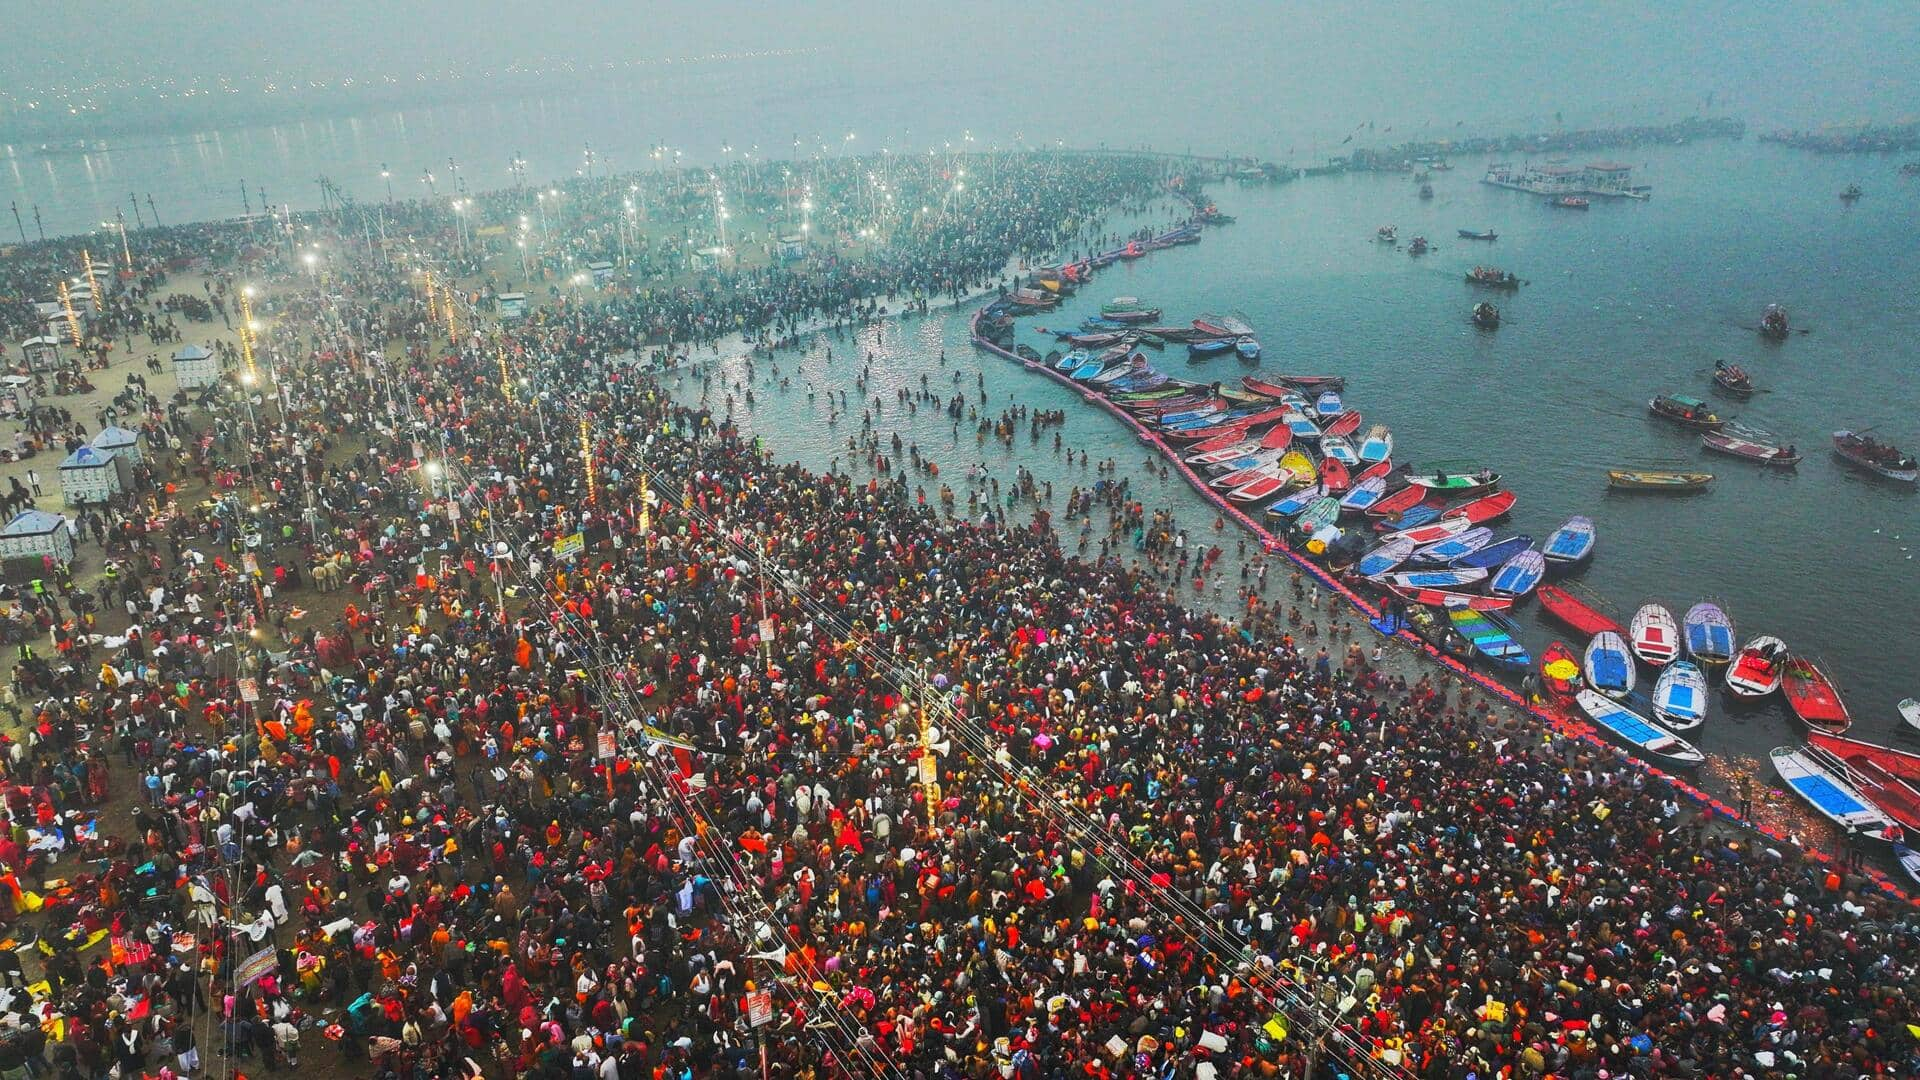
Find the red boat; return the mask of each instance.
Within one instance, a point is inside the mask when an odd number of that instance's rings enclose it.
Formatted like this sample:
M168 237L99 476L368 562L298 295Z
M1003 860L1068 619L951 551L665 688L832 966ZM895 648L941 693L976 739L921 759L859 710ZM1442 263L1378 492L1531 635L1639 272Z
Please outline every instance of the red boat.
M1202 455L1225 449L1239 445L1244 439L1244 433L1236 431L1223 434L1190 447L1187 452L1191 455ZM1283 426L1280 426L1279 430L1291 432Z
M1407 486L1387 496L1365 511L1369 515L1391 520L1422 502L1427 494L1425 489L1414 486Z
M1454 508L1446 512L1446 517L1463 517L1473 524L1480 524L1495 520L1508 514L1517 500L1517 496L1510 491L1499 491Z
M1278 397L1304 390L1344 389L1345 377L1333 375L1281 375L1275 377L1278 381L1270 381L1251 376L1244 376L1241 381L1245 388L1254 392Z
M1362 422L1361 414L1357 411L1344 411L1334 418L1323 430L1323 435L1330 437L1343 437L1351 435L1359 428Z
M1837 735L1847 730L1851 724L1851 717L1833 684L1813 662L1799 657L1794 657L1787 662L1782 673L1782 690L1792 711L1806 724L1817 731Z
M1536 591L1541 607L1548 613L1572 629L1589 638L1605 631L1611 631L1625 637L1626 632L1618 622L1601 612L1589 602L1559 585L1542 585Z
M1286 449L1291 443L1293 436L1292 428L1284 423L1276 423L1260 438L1260 449Z
M1514 598L1462 593L1438 589L1410 588L1390 586L1391 591L1410 603L1446 608L1462 608L1479 611L1493 611L1504 610L1512 606Z
M1213 337L1231 337L1235 336L1231 330L1218 324L1201 319L1195 319L1192 323L1193 329Z
M1810 732L1808 738L1809 743L1843 761L1852 771L1859 791L1907 829L1920 830L1920 754L1820 732Z
M1556 640L1549 645L1540 657L1539 666L1542 686L1552 695L1561 698L1571 697L1580 687L1582 670L1579 658L1566 643Z
M1386 478L1392 474L1395 467L1389 459L1372 464L1363 471L1354 476L1354 482L1357 483L1376 478Z
M1352 482L1351 474L1347 466L1336 459L1324 458L1319 463L1320 477L1329 495L1338 495L1348 490Z

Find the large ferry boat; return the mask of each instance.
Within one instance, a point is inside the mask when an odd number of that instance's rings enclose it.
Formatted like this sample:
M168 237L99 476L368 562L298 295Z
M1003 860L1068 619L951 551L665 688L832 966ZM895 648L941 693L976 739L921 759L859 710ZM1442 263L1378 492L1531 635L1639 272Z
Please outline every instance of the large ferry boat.
M1517 167L1507 161L1489 164L1482 183L1549 196L1581 195L1636 199L1648 199L1651 193L1651 187L1632 184L1632 166L1615 162L1595 162L1582 166L1554 163L1537 166L1527 163Z

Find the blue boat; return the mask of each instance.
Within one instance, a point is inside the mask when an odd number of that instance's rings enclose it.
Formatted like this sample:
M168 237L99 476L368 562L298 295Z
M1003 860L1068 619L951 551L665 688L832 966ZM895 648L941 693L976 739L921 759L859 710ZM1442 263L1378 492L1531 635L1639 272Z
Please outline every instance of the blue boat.
M1533 541L1528 536L1520 535L1483 546L1461 557L1451 560L1449 565L1458 567L1491 569L1502 565L1510 559L1531 547Z
M1156 419L1161 426L1169 427L1195 420L1206 419L1219 416L1227 412L1226 405L1216 402L1193 409L1162 415Z
M1492 542L1493 536L1491 529L1483 526L1469 529L1424 547L1415 553L1411 562L1445 565L1472 553Z
M1593 521L1588 517L1576 515L1568 519L1548 536L1542 548L1543 557L1550 564L1564 568L1580 563L1591 556L1597 542L1597 535Z
M1519 642L1517 626L1497 613L1477 611L1469 608L1449 609L1449 617L1455 629L1473 645L1475 651L1501 668L1512 671L1522 671L1531 667L1533 662L1528 650Z
M1249 337L1243 337L1234 343L1235 351L1242 360L1251 361L1257 361L1261 353L1261 347L1258 341Z
M1081 365L1070 373L1070 377L1077 381L1084 381L1100 373L1107 366L1099 360L1091 360Z
M1090 361L1094 360L1096 354L1090 350L1076 349L1064 354L1054 365L1055 369L1062 372L1069 372Z
M1359 574L1369 577L1390 572L1400 565L1412 554L1416 546L1413 541L1405 538L1395 538L1378 545L1361 557L1356 568Z
M1351 488L1341 501L1341 507L1344 513L1361 513L1370 508L1384 496L1387 484L1383 477L1368 477Z
M1576 699L1582 709L1595 725L1642 754L1659 759L1669 765L1684 767L1696 766L1704 761L1704 755L1690 743L1653 721L1590 689L1582 689L1576 693Z
M1701 670L1690 661L1674 661L1663 671L1656 685L1653 696L1653 710L1656 717L1676 731L1697 727L1705 720L1707 713L1707 682Z
M1234 349L1236 344L1230 339L1212 339L1188 343L1188 353L1195 358L1210 358L1221 355Z
M1320 438L1322 433L1320 427L1311 419L1303 413L1289 413L1283 419L1296 440L1307 440L1316 441Z
M1464 587L1477 584L1488 576L1484 570L1461 570L1443 568L1430 570L1418 570L1389 573L1377 579L1385 584L1409 590L1422 589L1435 589L1458 590Z
M1314 404L1316 414L1324 419L1336 416L1345 411L1340 395L1336 391L1328 390L1319 395Z
M1269 507L1267 513L1269 517L1284 519L1294 517L1326 494L1324 486L1316 483L1297 491Z
M1854 772L1844 761L1822 750L1811 748L1778 747L1770 752L1773 766L1784 784L1817 809L1843 831L1885 841L1897 842L1903 839L1902 829L1891 817L1856 789Z
M1624 698L1634 689L1637 673L1625 639L1613 631L1602 631L1590 641L1585 651L1583 668L1588 682L1592 688L1609 697Z
M1736 651L1736 642L1733 622L1717 604L1703 602L1695 605L1686 612L1683 620L1685 644L1689 655L1702 664L1717 665L1730 663Z
M1393 521L1393 527L1397 530L1407 530L1431 523L1443 515L1444 508L1421 504L1410 508Z
M1546 564L1542 553L1530 547L1514 555L1503 564L1493 576L1489 588L1490 594L1517 598L1525 596L1538 586L1545 576Z

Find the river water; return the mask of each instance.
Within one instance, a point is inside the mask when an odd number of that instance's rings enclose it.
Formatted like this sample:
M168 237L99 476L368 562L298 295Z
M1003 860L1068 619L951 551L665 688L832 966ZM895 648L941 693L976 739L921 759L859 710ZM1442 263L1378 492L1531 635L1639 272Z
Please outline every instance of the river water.
M1407 176L1353 175L1214 190L1237 224L1208 231L1205 241L1112 267L1058 312L1022 320L1021 339L1044 351L1053 346L1034 326L1071 325L1113 295L1136 295L1165 308L1169 322L1237 308L1257 327L1266 349L1258 371L1344 373L1349 405L1395 430L1398 461L1489 464L1520 499L1502 532L1543 537L1569 514L1590 514L1601 529L1598 556L1578 580L1610 603L1622 622L1644 601L1661 601L1677 613L1703 598L1723 604L1742 639L1768 632L1824 662L1853 708L1859 738L1896 739L1895 702L1920 691L1914 667L1920 534L1914 491L1857 476L1830 456L1831 429L1871 426L1908 449L1920 444L1914 375L1920 258L1906 228L1920 206L1920 184L1898 180L1891 162L1818 158L1746 142L1636 150L1628 158L1655 195L1649 202L1598 202L1586 213L1548 208L1536 197L1479 184L1483 159L1434 176L1435 198L1421 201ZM1022 423L1010 448L923 404L910 416L894 393L926 384L944 398L960 388L991 417L1014 405L1066 411L1063 442L1116 465L1150 507L1171 507L1196 540L1213 537L1214 511L1179 480L1150 475L1144 447L1112 418L1052 381L969 347L966 309L868 328L856 338L823 336L778 361L786 393L764 359L756 365L753 408L735 390L735 418L777 454L819 468L850 467L846 439L860 430L859 362L872 357L866 400L883 399L875 429L920 447L965 500L965 469L980 462L1007 486L1020 466L1052 484L1055 510L1097 471L1065 463L1048 432L1033 443ZM1646 401L1657 392L1695 393L1722 411L1796 441L1808 458L1796 472L1778 473L1703 452L1695 436L1647 416ZM1742 771L1767 777L1766 750L1799 739L1802 727L1777 704L1731 715L1717 694L1709 721L1692 736L1715 760L1708 779ZM1681 498L1608 494L1603 470L1623 465L1706 469L1718 477L1707 493ZM1530 283L1494 297L1508 317L1497 332L1476 331L1466 314L1482 295L1461 279L1473 264L1497 263ZM1712 396L1708 376L1716 359L1746 365L1763 391L1745 403ZM1809 332L1772 344L1752 331L1762 306L1780 301ZM1232 379L1246 370L1231 358L1192 366L1179 348L1149 356L1170 372ZM1420 259L1372 242L1377 225L1432 237L1436 250ZM724 385L744 381L745 363L722 358L706 402L724 412ZM1519 614L1535 653L1557 635L1530 602ZM824 393L808 401L807 386L846 389L852 410L831 427ZM1456 228L1497 229L1496 243L1454 240ZM1226 607L1231 607L1236 528L1227 537ZM1836 194L1857 179L1868 194L1849 209ZM701 399L700 379L687 374L677 390L688 402ZM1155 219L1116 221L1130 230Z

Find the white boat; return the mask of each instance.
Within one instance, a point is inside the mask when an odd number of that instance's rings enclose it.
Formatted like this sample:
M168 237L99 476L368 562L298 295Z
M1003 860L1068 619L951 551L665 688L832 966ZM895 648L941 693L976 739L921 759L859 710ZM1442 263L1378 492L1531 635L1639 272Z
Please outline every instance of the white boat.
M1626 642L1614 631L1603 631L1592 638L1585 650L1583 661L1583 671L1590 687L1608 697L1623 698L1631 693L1637 680L1637 673Z
M1769 695L1779 688L1788 654L1786 644L1777 637L1763 635L1753 639L1743 647L1727 670L1725 684L1730 692L1740 697L1755 698Z
M1365 434L1359 450L1359 459L1363 462L1370 464L1388 460L1391 456L1393 445L1393 438L1390 431L1385 425L1375 424Z
M1653 696L1655 717L1675 731L1692 729L1704 722L1708 708L1707 681L1700 669L1689 661L1676 661L1663 672L1656 684Z
M1575 697L1583 712L1599 727L1615 738L1642 753L1670 765L1684 767L1697 765L1704 761L1704 756L1696 747L1659 724L1590 689L1580 689Z
M1893 819L1858 791L1852 779L1850 769L1837 758L1813 748L1777 747L1769 755L1783 783L1844 831L1874 839L1897 843L1903 839L1903 831Z
M1905 722L1915 733L1920 733L1920 701L1913 698L1902 699L1898 706L1898 711Z
M1644 662L1655 667L1661 667L1671 662L1679 655L1680 635L1678 622L1664 606L1650 602L1637 610L1630 623L1629 631L1634 653Z

